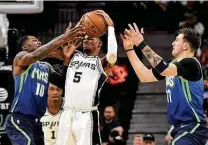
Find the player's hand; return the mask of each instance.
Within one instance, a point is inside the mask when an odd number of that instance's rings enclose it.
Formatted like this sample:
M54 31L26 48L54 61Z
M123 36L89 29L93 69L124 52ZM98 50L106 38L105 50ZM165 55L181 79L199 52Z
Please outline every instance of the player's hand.
M77 38L79 39L76 39L72 41L70 41L67 45L63 46L63 52L64 60L64 64L68 64L69 61L72 55L75 51L81 44L81 38Z
M120 34L121 40L122 38L124 48L125 50L132 49L134 45L134 41L128 36L125 34L125 31L124 34Z
M83 26L82 28L82 25L76 26L78 27L71 28L72 26L71 22L63 35L63 37L62 37L64 41L68 42L78 38L86 34L85 33Z
M137 46L144 40L143 33L144 35L144 31L142 27L141 32L139 30L136 24L134 23L133 22L134 27L130 24L128 24L128 25L130 29L125 29L126 34L129 38L130 39L135 43L133 44Z
M110 26L114 26L114 24L112 20L109 15L102 10L95 10L96 14L101 15L105 20L109 27Z

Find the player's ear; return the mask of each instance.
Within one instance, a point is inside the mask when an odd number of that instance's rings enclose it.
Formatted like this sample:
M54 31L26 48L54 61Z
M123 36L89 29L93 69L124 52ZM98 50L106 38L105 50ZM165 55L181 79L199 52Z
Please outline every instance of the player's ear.
M98 46L101 47L102 47L103 43L104 42L100 41L99 42Z
M189 43L185 42L187 43L184 43L184 50L188 50L189 46L190 47Z

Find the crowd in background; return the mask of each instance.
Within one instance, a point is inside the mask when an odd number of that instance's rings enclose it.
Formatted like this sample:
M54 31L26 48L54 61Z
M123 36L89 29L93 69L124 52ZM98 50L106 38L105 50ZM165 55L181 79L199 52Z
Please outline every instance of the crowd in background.
M139 1L137 2L105 2L103 8L112 18L114 22L117 33L121 32L127 25L128 23L135 22L137 23L139 27L144 27L149 33L157 31L162 31L168 33L173 33L179 28L187 27L191 27L195 29L199 32L203 39L202 47L197 52L196 56L202 65L203 69L204 81L205 92L204 93L204 113L208 121L208 38L208 2L192 1L182 1L184 2L176 1L169 2L167 1L159 1L151 2L147 1L143 2ZM57 11L58 7L57 2L51 2L50 3L44 2L44 12L40 14L34 15L7 15L11 29L8 33L9 37L8 43L10 51L9 57L12 61L12 59L17 52L15 44L14 44L20 35L29 34L33 35L39 32L44 32L51 33L54 27L57 22ZM116 88L115 86L113 87L116 91L112 94L106 93L102 96L106 96L105 101L107 103L100 105L102 106L101 111L103 112L101 120L101 136L104 143L103 145L108 145L115 144L115 142L123 144L123 137L129 126L121 126L127 122L121 119L125 117L121 115L121 118L116 117L116 105L118 96L114 96L115 95L122 94L117 92L123 88L126 88L127 83ZM140 134L135 136L134 141L134 145L141 145L138 143L142 142L144 145L149 144L154 145L156 144L156 140L153 134L149 133L144 134ZM82 9L86 7L87 2L73 2L76 3L75 7L78 12ZM6 49L2 48L0 50L0 61L6 61ZM127 88L125 92L130 92L137 89L137 82L134 83L135 88ZM109 91L109 86L105 86L105 90ZM166 137L167 142L172 138ZM47 21L42 22L47 16ZM80 15L84 14L81 11ZM33 25L34 23L39 25ZM116 97L112 99L112 96ZM120 111L118 114L122 114ZM119 122L120 119L123 121ZM128 93L127 93L129 95L133 95ZM132 81L132 78L129 80Z

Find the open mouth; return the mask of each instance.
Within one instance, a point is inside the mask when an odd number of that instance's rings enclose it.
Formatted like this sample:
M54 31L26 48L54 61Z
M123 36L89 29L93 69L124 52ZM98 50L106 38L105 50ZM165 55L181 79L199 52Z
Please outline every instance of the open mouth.
M53 96L52 99L57 100L60 98L57 96Z

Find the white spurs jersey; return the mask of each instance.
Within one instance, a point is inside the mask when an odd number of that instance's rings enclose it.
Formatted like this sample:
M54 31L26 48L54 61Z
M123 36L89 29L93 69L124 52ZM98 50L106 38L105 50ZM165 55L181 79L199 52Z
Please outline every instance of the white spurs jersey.
M61 115L63 108L62 110L63 106L63 103L62 106L58 113L54 114L52 114L47 110L49 109L46 109L46 113L44 115L41 119L40 121L42 124L42 129L44 133L44 139L45 145L55 145L55 142L58 130L59 124L60 115Z
M103 85L107 79L107 77L103 69L100 58L97 56L88 56L82 53L75 53L70 62L67 70L65 88L65 103L64 107L88 108L98 105L98 100L100 91Z

